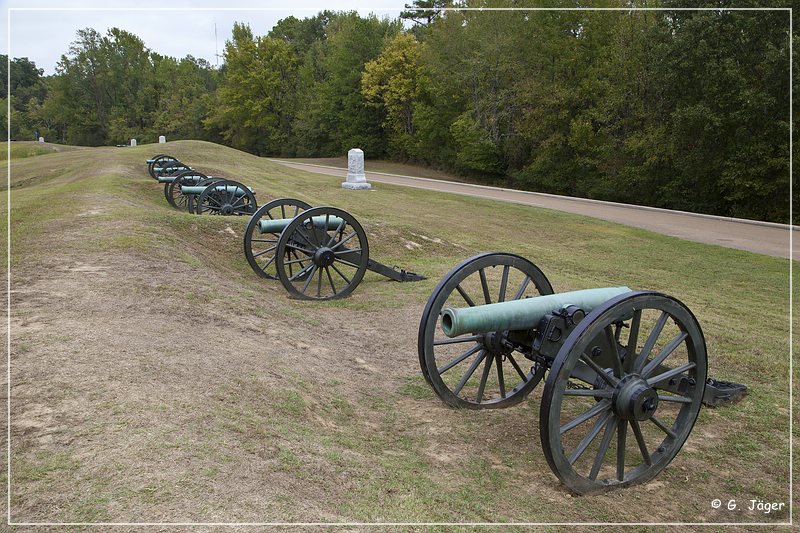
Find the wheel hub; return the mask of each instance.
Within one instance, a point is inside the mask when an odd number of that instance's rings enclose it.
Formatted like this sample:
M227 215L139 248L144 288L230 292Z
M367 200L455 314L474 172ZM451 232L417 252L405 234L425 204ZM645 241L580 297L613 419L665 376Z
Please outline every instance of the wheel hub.
M506 355L512 352L513 348L506 342L507 338L507 332L492 332L486 334L483 339L483 343L488 352L494 354Z
M659 400L657 392L641 377L637 375L628 375L618 383L612 399L614 413L622 419L644 421L649 419L653 416L657 409Z
M329 266L333 263L335 259L335 255L332 249L325 247L321 247L315 251L313 261L314 259L314 263L320 267L325 267Z
M221 214L224 215L229 216L227 215L232 215L233 211L233 206L230 204L226 203L225 205L224 203L220 209Z

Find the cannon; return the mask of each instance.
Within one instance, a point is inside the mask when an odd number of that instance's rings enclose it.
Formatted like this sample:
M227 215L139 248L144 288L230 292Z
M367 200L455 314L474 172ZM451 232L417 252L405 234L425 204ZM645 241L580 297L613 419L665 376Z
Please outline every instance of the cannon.
M192 170L187 166L174 157L166 154L159 154L147 160L148 172L153 179L157 179L161 176L171 175L184 170Z
M312 207L301 200L284 198L265 203L251 217L244 234L244 251L248 262L256 274L267 279L279 279L291 297L308 300L329 300L342 298L350 294L360 282L368 269L396 281L409 282L423 280L423 276L402 269L390 267L370 258L366 233L358 221L346 211L333 207Z
M543 451L551 470L568 488L579 494L593 494L647 482L664 469L679 452L691 431L702 404L715 405L737 401L747 392L744 385L707 378L707 350L701 327L692 312L679 300L663 293L612 287L555 294L551 283L537 266L519 255L495 252L469 258L447 273L434 290L423 311L418 334L419 363L424 377L438 397L450 406L469 409L504 408L521 402L546 375L540 408L539 432Z
M236 215L252 215L258 208L255 197L255 193L252 189L237 181L224 179L206 178L205 180L201 180L195 185L181 185L180 190L182 196L186 197L185 201L189 212L193 214L206 214L227 216Z

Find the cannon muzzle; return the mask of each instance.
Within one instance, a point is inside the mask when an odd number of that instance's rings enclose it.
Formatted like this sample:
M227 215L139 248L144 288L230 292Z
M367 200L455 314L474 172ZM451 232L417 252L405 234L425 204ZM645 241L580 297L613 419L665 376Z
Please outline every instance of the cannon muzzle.
M442 311L441 326L444 333L449 337L454 337L468 333L484 333L496 331L507 331L528 330L536 327L544 316L569 305L574 305L587 312L614 297L631 291L629 287L621 286L620 287L598 288L561 293L463 308L447 308Z

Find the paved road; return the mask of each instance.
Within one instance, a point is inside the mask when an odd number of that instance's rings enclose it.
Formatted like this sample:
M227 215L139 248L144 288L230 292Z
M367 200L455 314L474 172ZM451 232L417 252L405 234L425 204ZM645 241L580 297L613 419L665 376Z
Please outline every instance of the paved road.
M583 215L619 223L697 242L712 244L785 258L790 258L790 233L792 233L793 258L800 258L800 233L797 226L793 231L786 225L758 222L607 202L445 181L375 172L366 172L368 181L391 184L500 200ZM272 159L292 168L339 177L346 177L347 169Z

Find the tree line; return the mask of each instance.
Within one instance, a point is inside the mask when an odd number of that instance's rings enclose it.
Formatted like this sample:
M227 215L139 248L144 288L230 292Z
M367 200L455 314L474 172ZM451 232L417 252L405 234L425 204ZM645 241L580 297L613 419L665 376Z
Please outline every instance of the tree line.
M446 0L418 0L396 19L327 10L303 19L287 16L262 36L245 23L235 24L219 69L190 55L180 60L151 52L137 36L115 27L103 35L89 28L80 31L50 77L25 58L11 60L11 137L32 140L36 132L57 143L96 145L155 141L158 136L212 140L259 155L309 157L341 156L352 147L361 147L369 158L385 158L431 166L482 181L516 188L786 223L789 215L789 19L786 11L442 11ZM465 1L467 7L505 5L498 2ZM718 8L738 6L734 0L708 4ZM663 0L660 6L677 7L675 0ZM631 4L608 0L606 6Z

